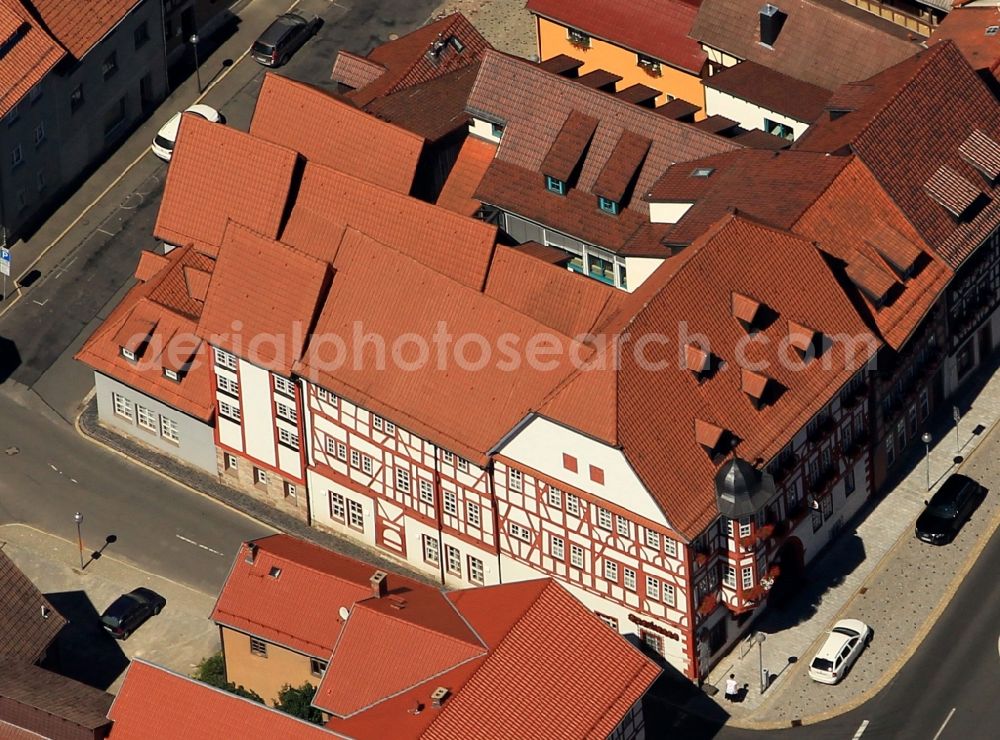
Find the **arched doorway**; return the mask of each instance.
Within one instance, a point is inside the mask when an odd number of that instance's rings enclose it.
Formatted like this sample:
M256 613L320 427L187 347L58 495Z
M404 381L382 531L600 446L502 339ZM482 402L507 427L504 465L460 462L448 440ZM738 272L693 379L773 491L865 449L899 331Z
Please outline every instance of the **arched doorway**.
M793 536L788 538L779 550L773 563L781 569L768 597L768 604L780 609L797 593L804 580L805 569L804 560L804 546L798 537Z

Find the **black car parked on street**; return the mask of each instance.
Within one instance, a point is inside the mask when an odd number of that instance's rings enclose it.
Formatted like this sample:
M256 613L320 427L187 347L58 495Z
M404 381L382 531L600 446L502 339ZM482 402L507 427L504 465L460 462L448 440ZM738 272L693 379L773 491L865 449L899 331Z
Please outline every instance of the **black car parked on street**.
M117 639L125 640L151 616L158 615L166 605L166 599L150 589L143 587L139 587L130 592L119 597L105 610L100 619L101 626Z
M961 474L952 474L926 504L924 512L918 517L915 527L916 537L922 541L936 545L942 545L952 541L964 523L970 516L980 501L985 491L977 482Z
M321 20L318 16L307 18L297 13L290 12L278 16L253 44L251 50L252 57L260 64L271 67L283 66L292 54L308 40L318 30Z

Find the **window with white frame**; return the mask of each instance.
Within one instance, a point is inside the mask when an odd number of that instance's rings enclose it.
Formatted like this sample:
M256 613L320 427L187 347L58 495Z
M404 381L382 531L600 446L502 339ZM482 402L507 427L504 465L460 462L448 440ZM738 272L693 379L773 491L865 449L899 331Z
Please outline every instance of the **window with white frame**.
M573 567L581 569L584 568L585 562L585 556L583 547L575 544L570 544L570 562Z
M466 507L467 520L470 525L477 528L481 527L481 517L480 506L476 503L467 500Z
M531 531L514 522L508 522L508 530L512 536L526 542L531 542Z
M624 537L628 537L630 529L628 520L624 517L620 515L616 515L616 527L618 535Z
M299 439L297 434L279 426L278 433L279 443L294 450L299 450Z
M550 533L550 552L553 557L558 560L563 560L565 557L565 542L562 538Z
M295 499L297 495L297 491L295 485L290 482L285 481L283 486L284 490L284 497L289 498Z
M646 546L659 552L661 539L659 533L647 528L645 531Z
M608 580L617 583L618 579L618 564L612 560L604 559L604 577Z
M336 445L337 443L335 439L331 437L327 437L325 444L326 452L330 455L335 455Z
M442 496L443 508L445 513L454 516L458 516L458 510L457 493L450 491L443 491Z
M115 414L130 421L133 421L133 404L124 396L117 393L113 393L113 405Z
M458 470L464 472L468 472L470 464L468 460L464 458L459 457L457 460L457 466Z
M373 415L372 420L373 427L381 432L383 429L383 418L377 415Z
M562 492L557 488L550 485L547 489L546 497L548 505L554 508L561 509L562 503Z
M468 558L468 577L471 582L482 585L485 580L485 571L483 561L476 557L469 555Z
M510 491L521 492L523 489L523 475L521 471L516 469L510 468L508 471L508 487Z
M220 367L235 371L237 368L237 361L235 355L217 347L214 348L215 364Z
M325 388L317 387L315 389L316 397L321 401L327 402L329 399L329 392Z
M652 651L659 655L662 655L664 651L663 639L660 635L648 630L641 630L641 637L645 645Z
M251 637L250 640L250 650L251 654L261 657L267 657L267 643L259 638Z
M597 523L600 528L610 531L612 526L612 515L610 511L601 507L597 507Z
M753 585L753 568L750 566L744 566L741 571L742 579L742 587L745 589L750 589Z
M179 444L179 428L177 422L164 416L160 416L160 433L163 438L171 442Z
M750 518L741 518L739 526L739 534L741 538L745 538L750 536L751 530L751 522Z
M406 494L410 493L410 475L409 471L400 468L396 468L395 473L396 489L400 492Z
M297 423L297 409L292 405L286 404L279 401L276 404L277 413L278 417L283 419L293 424Z
M224 453L224 465L226 470L232 470L234 471L238 469L238 461L235 455L228 453Z
M675 606L675 588L673 584L665 582L662 583L662 599L664 603L670 606Z
M655 577L646 575L646 597L651 600L660 601L660 580Z
M446 450L442 450L442 458L444 463L450 465L454 463L454 454L451 452Z
M627 567L623 567L623 580L626 588L631 591L636 591L636 571Z
M350 463L352 467L360 469L361 465L361 456L359 451L351 448L350 453Z
M239 393L239 386L236 380L230 378L224 375L219 374L216 377L217 388L221 391L230 395L238 397Z
M362 457L362 471L367 474L371 475L373 473L374 461L370 456L364 455Z
M136 405L136 416L138 424L141 427L155 433L157 431L156 414L151 410L141 405Z
M606 625L618 632L618 620L615 618L608 615L602 614L598 612L595 612L595 615L599 617Z
M395 425L387 420L384 420L384 429L385 433L391 435L395 434L396 429Z
M422 548L424 561L434 565L440 565L440 560L439 543L435 537L425 534L422 537Z
M339 460L343 461L347 461L347 446L341 442L336 442L336 456Z
M268 482L268 475L266 470L260 468L254 467L254 480L255 484L260 485L266 486Z
M358 502L349 499L347 500L348 508L348 525L351 527L360 531L364 531L364 515L362 505Z
M724 568L723 577L723 581L725 585L731 588L736 588L736 567L728 563Z
M241 418L240 408L236 405L220 399L218 402L219 410L220 415L232 421L239 422Z
M447 572L460 577L462 572L461 563L461 554L458 548L449 545L445 545L446 559L446 568Z
M277 375L273 375L274 381L274 387L276 391L290 398L294 398L295 394L294 387L294 383L286 378Z
M579 497L571 493L566 493L566 510L570 515L579 516L580 512L580 501Z
M344 496L337 492L329 491L329 497L330 517L337 521L346 522L346 504Z
M434 504L433 486L430 481L421 479L419 482L419 499L425 503Z

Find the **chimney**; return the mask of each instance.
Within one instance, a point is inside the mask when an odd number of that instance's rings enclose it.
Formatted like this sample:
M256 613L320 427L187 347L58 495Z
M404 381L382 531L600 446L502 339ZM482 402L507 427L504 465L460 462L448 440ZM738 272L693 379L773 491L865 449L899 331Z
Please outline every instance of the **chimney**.
M437 708L441 707L448 696L450 692L446 687L438 687L431 693L432 705Z
M387 573L380 571L376 571L370 579L370 583L372 587L372 593L375 598L384 598L387 594Z
M760 34L760 44L770 47L773 47L787 16L775 5L768 3L759 10Z
M248 554L246 558L246 563L253 565L255 561L255 559L258 549L258 545L252 542L247 543L248 550Z

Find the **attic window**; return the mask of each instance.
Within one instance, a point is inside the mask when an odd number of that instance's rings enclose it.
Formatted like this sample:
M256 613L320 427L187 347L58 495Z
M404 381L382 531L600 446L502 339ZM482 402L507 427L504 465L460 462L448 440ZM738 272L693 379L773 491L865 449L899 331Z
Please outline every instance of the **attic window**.
M655 59L641 54L637 54L637 65L652 76L661 76L661 63Z
M168 368L164 368L163 371L164 376L169 379L176 382L180 382L180 374L175 370Z
M561 195L565 195L566 191L566 182L551 176L546 176L546 188L551 192Z
M713 358L712 354L695 344L689 344L684 347L685 357L685 367L692 372L699 383L710 377L714 372Z
M733 291L731 304L732 308L732 314L748 332L753 332L759 329L758 317L761 312L762 304L754 299L739 293Z
M455 36L451 36L448 40L448 42L457 53L460 53L464 50L465 46L460 39Z
M714 171L715 167L697 167L692 171L691 176L694 177L709 177Z
M604 197L598 196L598 203L600 210L611 215L618 215L620 211L620 204L616 201Z
M741 371L741 387L743 391L750 399L755 408L759 410L768 403L768 396L771 384L770 378L760 373L750 370L744 367Z
M818 355L819 353L818 345L819 333L810 328L789 320L788 324L789 340L789 344L798 351L801 358L807 361Z
M985 197L983 193L962 176L946 165L942 165L923 185L927 193L932 199L951 213L956 218L961 219L965 216L975 203Z
M275 579L277 579L280 577L282 570L279 566L272 566L269 570L269 576Z
M725 430L718 426L700 419L695 419L695 433L696 441L712 456L722 451L723 442L725 437Z
M135 362L137 358L135 352L123 346L120 349L121 356L127 360L131 362Z
M976 128L958 148L959 154L963 160L977 169L991 185L1000 177L1000 144Z
M992 25L985 28L985 36L989 37L997 35L1000 31L1000 26Z

